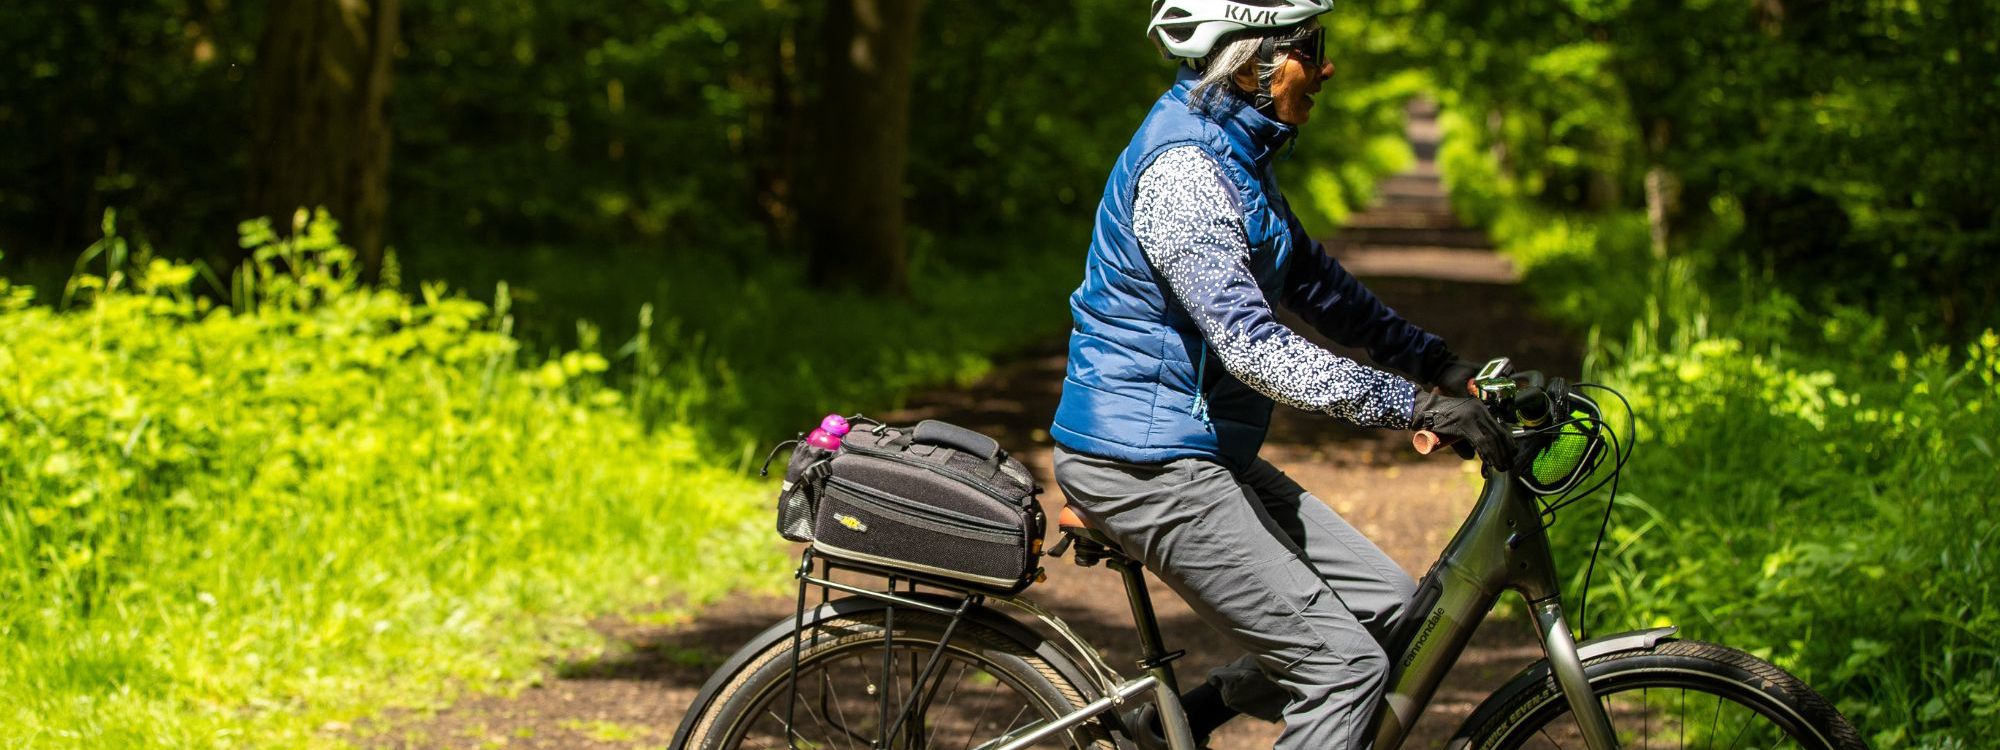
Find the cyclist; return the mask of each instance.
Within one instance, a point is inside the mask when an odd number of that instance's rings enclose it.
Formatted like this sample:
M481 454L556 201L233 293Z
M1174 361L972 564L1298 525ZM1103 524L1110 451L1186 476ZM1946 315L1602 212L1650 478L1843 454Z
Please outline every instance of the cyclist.
M1258 455L1275 401L1370 427L1432 430L1469 446L1487 461L1506 466L1514 449L1506 432L1467 391L1475 366L1453 355L1443 341L1399 317L1309 239L1278 189L1271 164L1310 116L1312 98L1332 72L1316 17L1330 10L1331 0L1156 0L1149 32L1166 56L1186 62L1173 86L1158 100L1112 169L1099 209L1083 282L1070 298L1074 321L1066 378L1051 433L1057 445L1054 475L1072 506L1178 592L1204 621L1248 653L1182 697L1198 742L1239 712L1286 724L1276 746L1283 750L1357 748L1390 669L1382 644L1415 584L1378 548L1321 502ZM1327 336L1441 393L1331 353L1277 322L1272 303L1282 303ZM1165 746L1151 704L1125 717L1143 747Z

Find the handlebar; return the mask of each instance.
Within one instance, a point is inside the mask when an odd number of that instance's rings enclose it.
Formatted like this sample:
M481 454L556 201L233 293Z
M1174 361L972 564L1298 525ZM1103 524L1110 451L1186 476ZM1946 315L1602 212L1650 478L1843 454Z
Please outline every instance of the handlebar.
M1421 455L1429 455L1441 446L1448 445L1449 441L1429 430L1416 430L1412 436L1412 444L1415 451Z
M1561 379L1551 381L1538 371L1507 373L1508 360L1500 358L1488 362L1472 383L1479 396L1497 420L1513 428L1517 435L1525 430L1543 426L1556 411L1554 402L1568 390ZM1456 438L1447 438L1429 430L1417 430L1411 435L1412 447L1419 455L1429 455L1438 449L1456 443Z

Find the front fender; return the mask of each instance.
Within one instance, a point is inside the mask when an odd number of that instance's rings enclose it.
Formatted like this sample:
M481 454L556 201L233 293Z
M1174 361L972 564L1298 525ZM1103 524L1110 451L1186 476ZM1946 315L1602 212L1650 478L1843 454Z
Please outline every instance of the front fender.
M796 625L794 618L786 617L758 634L726 660L704 684L688 708L668 749L682 750L699 716L705 712L722 686L756 656L769 649L789 642ZM969 609L965 615L968 619L1014 641L1045 659L1089 699L1094 697L1095 688L1069 654L1019 622L995 610L981 606ZM830 601L807 612L802 623L809 627L833 618L889 608L889 603L867 597L857 596ZM961 603L959 599L942 594L898 592L900 596L954 609Z
M1528 667L1486 698L1472 714L1462 723L1446 746L1450 750L1466 747L1471 739L1470 735L1476 728L1487 724L1487 720L1513 702L1513 698L1522 692L1534 689L1552 679L1548 662L1544 659ZM1596 658L1617 653L1652 650L1663 640L1671 640L1678 629L1675 625L1639 631L1630 631L1596 638L1577 644L1579 660L1586 663Z

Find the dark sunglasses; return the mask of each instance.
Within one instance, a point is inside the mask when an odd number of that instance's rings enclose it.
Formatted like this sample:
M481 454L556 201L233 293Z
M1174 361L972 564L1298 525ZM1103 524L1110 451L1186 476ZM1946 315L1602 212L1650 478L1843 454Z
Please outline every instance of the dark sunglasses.
M1283 52L1296 53L1303 64L1310 68L1320 67L1325 62L1325 35L1323 27L1314 26L1291 37L1275 42L1274 49Z

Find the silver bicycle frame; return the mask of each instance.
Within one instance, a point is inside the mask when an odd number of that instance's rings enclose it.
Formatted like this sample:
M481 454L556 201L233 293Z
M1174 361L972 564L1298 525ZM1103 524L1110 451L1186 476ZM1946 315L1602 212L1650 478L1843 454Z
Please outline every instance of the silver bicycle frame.
M1546 657L1591 750L1614 750L1618 746L1603 708L1592 694L1561 606L1556 569L1536 499L1506 472L1490 472L1475 508L1422 581L1390 650L1396 657L1388 689L1377 711L1372 749L1397 749L1472 635L1504 590L1515 590L1528 602Z
M1560 602L1557 574L1537 502L1508 472L1490 472L1475 508L1420 584L1388 646L1395 659L1388 690L1376 711L1371 750L1397 750L1471 637L1504 590L1518 591L1529 605L1546 657L1590 750L1616 750L1617 742L1603 707L1592 695ZM1197 750L1179 700L1170 662L1179 654L1167 654L1159 641L1157 622L1136 563L1114 554L1104 559L1124 575L1142 647L1144 675L1135 679L1097 685L1101 697L1069 714L1026 727L979 746L978 750L1020 750L1150 692L1157 703L1170 750ZM1114 676L1094 649L1074 638L1065 638L1070 648L1104 675ZM1046 621L1054 616L1035 610Z

